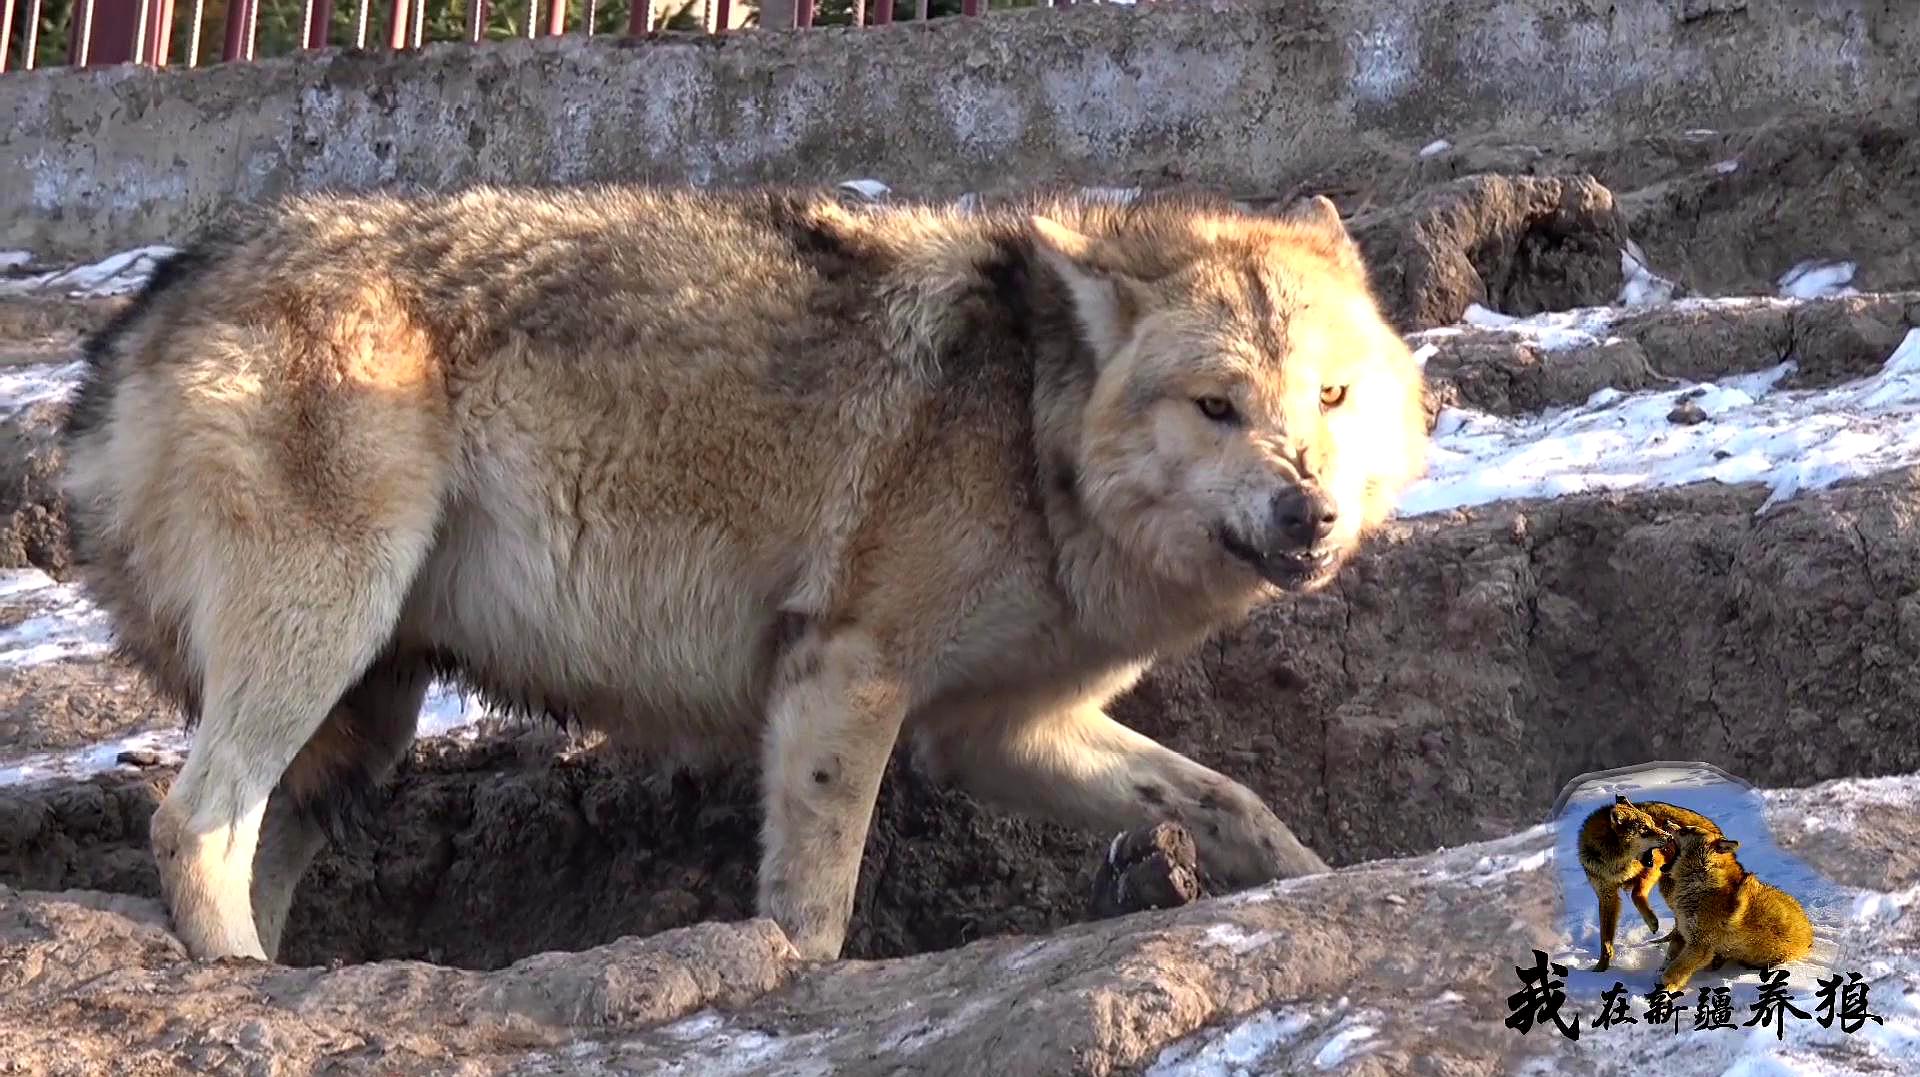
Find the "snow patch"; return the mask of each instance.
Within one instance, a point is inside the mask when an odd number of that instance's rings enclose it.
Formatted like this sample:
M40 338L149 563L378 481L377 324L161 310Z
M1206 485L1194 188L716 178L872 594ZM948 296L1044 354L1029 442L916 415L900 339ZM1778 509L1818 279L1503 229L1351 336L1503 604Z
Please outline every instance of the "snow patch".
M0 294L16 294L35 291L58 291L70 296L87 297L106 297L126 294L138 290L146 281L159 262L176 253L176 248L164 245L152 245L118 253L97 262L52 272L0 280Z
M1470 304L1463 315L1463 323L1469 326L1515 334L1542 351L1554 351L1585 346L1594 346L1610 341L1607 331L1618 312L1611 308L1583 308L1562 312L1552 312L1521 318L1501 313L1476 304ZM1429 340L1437 331L1430 330L1415 336Z
M16 270L31 264L34 260L31 252L20 250L0 250L0 273Z
M1423 159L1439 155L1452 148L1452 144L1448 140L1438 139L1428 144L1418 151L1418 156Z
M112 650L113 640L105 612L86 600L77 583L59 583L39 569L0 570L0 626L0 668L24 668L62 660L97 658Z
M800 1077L825 1077L833 1071L812 1053L827 1035L818 1031L791 1036L774 1036L752 1029L730 1027L726 1021L707 1010L660 1029L664 1035L686 1046L682 1058L666 1064L658 1073L726 1077L773 1071Z
M1223 923L1210 926L1204 934L1203 940L1206 944L1225 949L1234 954L1240 954L1268 944L1277 936L1272 932L1264 931L1249 934L1234 924Z
M1786 298L1809 299L1854 296L1860 294L1850 283L1856 273L1856 264L1850 261L1828 261L1815 260L1798 263L1776 281L1779 294Z
M885 200L891 194L891 189L888 185L877 180L861 178L842 181L837 185L839 189L850 192L867 201L874 202Z
M63 401L72 393L86 365L82 360L65 364L39 364L0 368L0 415L10 414L28 406L49 401Z
M1480 857L1471 868L1467 881L1476 886L1486 886L1505 880L1516 874L1528 873L1540 870L1554 861L1554 851L1551 847L1524 855L1489 855Z
M1761 513L1800 493L1920 462L1920 330L1912 330L1880 371L1869 377L1825 389L1789 391L1776 386L1794 368L1785 363L1760 373L1686 385L1667 391L1626 394L1608 388L1581 405L1520 418L1506 418L1464 409L1444 409L1436 421L1428 475L1402 496L1399 514L1408 517L1513 498L1542 498L1708 481L1765 483L1770 491ZM1684 401L1705 411L1708 421L1677 425L1667 417Z
M131 764L121 764L119 758L123 753L136 752L152 755L158 763L177 764L183 761L190 742L190 735L182 729L162 729L137 732L68 752L38 753L0 765L0 787L28 784L54 780L75 781L115 769L137 769Z
M1712 170L1718 174L1725 175L1730 174L1736 171L1740 168L1740 163L1738 159L1728 159L1717 162L1712 166Z
M1316 1054L1313 1061L1317 1069L1328 1070L1337 1067L1364 1048L1356 1049L1363 1042L1374 1037L1378 1031L1372 1025L1356 1023L1345 1026L1331 1037Z
M1272 1067L1260 1065L1294 1042L1318 1019L1314 1011L1291 1009L1260 1011L1222 1033L1217 1030L1187 1038L1166 1047L1147 1071L1147 1077L1240 1077L1252 1073L1272 1072Z
M1678 288L1675 282L1659 276L1652 271L1638 245L1629 240L1628 246L1621 251L1621 265L1624 282L1618 300L1619 304L1629 308L1653 306L1672 301Z

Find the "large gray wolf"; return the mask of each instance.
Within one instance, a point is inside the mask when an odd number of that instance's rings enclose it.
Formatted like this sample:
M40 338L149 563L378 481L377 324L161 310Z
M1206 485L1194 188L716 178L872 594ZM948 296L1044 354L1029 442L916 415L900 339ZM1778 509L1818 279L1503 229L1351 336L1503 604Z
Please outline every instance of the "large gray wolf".
M110 614L125 651L198 725L189 759L152 819L150 836L175 929L195 956L275 954L295 884L325 837L327 812L388 775L408 744L431 676L451 674L502 705L561 715L660 750L758 753L765 796L758 904L809 958L839 955L883 766L904 732L929 772L1010 807L1105 830L1176 818L1192 829L1206 867L1233 887L1326 869L1252 791L1109 719L1102 709L1158 656L1187 649L1266 599L1323 585L1425 466L1419 367L1379 311L1357 248L1324 198L1275 216L1171 197L1124 206L1039 195L977 213L922 206L848 208L824 191L603 188L290 198L230 215L160 269L132 305L87 343L88 370L65 427L67 498L83 580Z

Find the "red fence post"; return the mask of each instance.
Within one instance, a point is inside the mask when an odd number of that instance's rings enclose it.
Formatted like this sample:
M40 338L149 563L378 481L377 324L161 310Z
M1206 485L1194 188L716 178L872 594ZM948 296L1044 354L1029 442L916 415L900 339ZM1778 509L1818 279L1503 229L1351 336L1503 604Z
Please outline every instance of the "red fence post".
M962 7L962 12L964 16L980 16L983 12L984 8L984 4L983 0L963 0Z
M651 30L652 16L652 6L650 0L631 0L631 4L627 32L629 36L642 36Z
M467 16L467 38L470 43L477 43L484 39L487 25L490 15L490 0L470 0Z
M892 24L894 20L894 0L873 0L873 8L869 25L883 26Z
M406 49L410 33L409 0L390 0L390 19L388 44L389 50L398 51Z
M308 17L302 45L304 49L318 49L327 47L334 4L333 0L307 0Z
M139 0L78 0L75 5L69 40L69 64L86 67L120 63L138 59L144 22Z
M731 28L731 14L732 0L714 0L716 32L725 32Z
M815 5L814 0L797 0L795 22L796 28L811 28L815 17Z
M175 7L174 0L149 0L151 16L148 26L149 46L145 58L147 62L157 67L166 66L170 59L171 33Z
M250 60L254 59L254 27L258 0L228 0L225 27L225 37L222 56L223 61Z

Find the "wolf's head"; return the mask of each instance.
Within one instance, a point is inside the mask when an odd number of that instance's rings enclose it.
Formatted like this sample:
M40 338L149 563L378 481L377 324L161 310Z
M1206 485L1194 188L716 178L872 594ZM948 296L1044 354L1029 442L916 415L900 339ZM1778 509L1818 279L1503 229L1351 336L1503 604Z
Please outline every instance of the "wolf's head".
M1628 845L1632 855L1636 858L1669 842L1672 836L1649 812L1633 804L1623 795L1619 795L1609 810L1609 822L1615 834Z
M1674 828L1668 846L1677 867L1694 867L1717 866L1732 859L1740 844L1737 840L1726 838L1696 826L1682 825Z
M1104 532L1169 580L1210 590L1311 589L1329 580L1365 532L1389 516L1398 494L1424 471L1427 434L1421 403L1422 371L1370 293L1363 259L1330 202L1319 197L1281 217L1172 203L1035 215L1029 220L1034 249L1059 280L1096 369L1092 390L1074 432L1076 493Z

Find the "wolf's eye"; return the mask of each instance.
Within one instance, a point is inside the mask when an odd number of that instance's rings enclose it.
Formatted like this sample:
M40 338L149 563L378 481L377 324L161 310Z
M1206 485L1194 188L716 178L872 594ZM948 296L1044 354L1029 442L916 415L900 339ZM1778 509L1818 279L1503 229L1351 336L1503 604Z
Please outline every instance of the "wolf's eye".
M1219 396L1203 396L1196 399L1196 404L1203 415L1212 421L1224 423L1235 421L1236 411L1230 400Z
M1320 402L1323 410L1331 410L1340 406L1345 401L1348 391L1347 386L1326 386L1320 390Z

